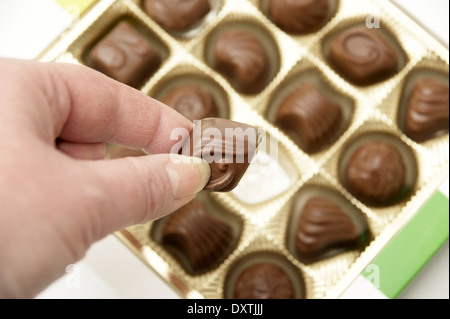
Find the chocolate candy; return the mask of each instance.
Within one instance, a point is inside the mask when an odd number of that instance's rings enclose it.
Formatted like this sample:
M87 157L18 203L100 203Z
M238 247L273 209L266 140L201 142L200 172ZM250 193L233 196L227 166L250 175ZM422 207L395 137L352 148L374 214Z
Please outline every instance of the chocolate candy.
M89 55L92 67L121 82L137 88L142 84L144 80L157 70L161 63L161 58L159 54L143 36L128 23L124 21L115 26L92 50Z
M208 0L144 0L144 8L148 15L157 22L165 29L169 31L182 31L190 27L209 13L211 9Z
M305 205L301 214L296 237L296 246L299 256L303 259L308 259L315 258L331 248L339 247L352 248L358 246L360 235L350 216L337 205L324 197L312 197Z
M269 5L269 13L274 23L286 32L297 34L301 34L310 33L317 30L321 26L323 25L328 15L329 9L329 0L270 0Z
M269 60L266 52L259 39L249 32L242 30L231 30L221 35L214 46L214 50L215 68L220 72L225 75L234 87L243 94L255 94L260 92L267 85L269 74Z
M173 89L162 101L162 102L173 108L191 121L203 119L209 117L218 117L219 113L214 99L212 95L200 86L183 86Z
M342 122L342 112L341 107L320 93L312 83L304 83L299 86L289 95L285 99L281 104L276 117L276 124L283 130L292 137L297 144L304 150L309 153L315 152L321 149L329 143L337 134Z
M260 137L256 128L245 124L234 122L229 120L214 118L209 118L201 121L195 126L190 136L189 155L201 158L208 162L211 168L211 178L204 190L219 192L227 192L231 191L236 187L246 171L252 160L260 140ZM187 144L183 148L183 154L186 152Z
M358 198L364 202L375 205L381 205L390 204L399 194L405 183L406 171L404 162L397 148L386 142L382 141L371 141L358 148L349 161L346 171L346 181L350 191Z
M294 299L294 290L292 282L285 272L281 268L269 263L261 263L249 267L242 272L237 279L234 291L234 299Z
M339 35L331 42L330 49L330 60L339 71L350 81L357 85L369 85L384 80L393 75L398 71L399 65L399 58L393 46L385 36L378 29L371 29L364 26L357 26L345 31Z
M177 249L189 261L189 267L194 272L199 272L207 270L213 267L219 263L232 242L232 231L229 225L213 217L205 208L201 200L195 199L171 215L168 220L163 232L162 241L165 246Z
M449 128L449 89L448 85L429 77L424 77L419 80L414 87L409 101L405 126L406 134L413 139L419 142L422 142L432 138L441 132L448 132Z

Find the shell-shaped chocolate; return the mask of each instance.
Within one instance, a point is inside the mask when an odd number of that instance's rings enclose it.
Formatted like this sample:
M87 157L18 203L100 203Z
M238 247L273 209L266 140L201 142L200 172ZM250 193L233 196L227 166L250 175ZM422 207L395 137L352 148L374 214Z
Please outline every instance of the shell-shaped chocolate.
M261 263L249 267L242 272L237 279L234 291L234 299L294 299L294 291L292 283L290 279L282 269L270 263Z
M165 29L169 31L182 31L190 27L209 13L211 8L208 0L146 0L144 3L145 10L149 16L157 22Z
M438 133L442 131L449 131L449 86L435 79L428 77L424 77L418 81L413 89L408 106L405 129L408 136L419 142L427 140L434 137Z
M335 137L341 126L343 116L341 107L320 93L312 83L304 83L299 86L290 94L285 99L281 104L276 117L276 124L283 130L293 138L302 149L309 153L315 152L321 149L325 146Z
M210 269L218 263L232 243L232 230L230 225L219 220L207 212L201 200L195 199L174 213L168 220L163 232L162 240L164 245L176 248L179 251L185 256L194 272L198 272Z
M359 240L360 235L354 223L348 214L342 210L339 206L327 199L322 197L312 197L305 205L301 213L296 240L296 248L300 256L310 258L319 255L328 249L343 246L351 248L357 245Z
M191 121L203 119L209 117L218 117L219 114L217 106L212 95L200 86L182 86L174 89L161 101L176 110Z
M254 94L259 92L264 88L268 81L269 66L269 60L266 52L259 39L249 32L242 30L231 30L222 34L217 41L214 47L215 66L219 72L223 73L237 90L243 93L250 94Z
M376 29L371 29L364 26L358 26L347 30L338 36L331 42L330 49L330 59L338 70L349 80L358 85L368 85L385 79L391 76L397 72L399 64L399 58L395 49L391 43L382 32Z
M232 190L236 187L246 171L252 160L256 152L260 139L259 133L256 128L245 124L223 119L209 118L201 121L195 125L190 137L189 155L201 158L210 164L211 170L211 178L204 190L219 192L228 192Z
M269 5L269 12L273 22L286 32L297 34L306 34L315 31L323 25L328 15L329 9L329 0L270 0Z
M388 204L398 196L404 185L406 176L406 168L402 157L396 147L384 141L370 141L357 149L350 159L346 171L346 181L350 191L359 199L369 204L380 205Z

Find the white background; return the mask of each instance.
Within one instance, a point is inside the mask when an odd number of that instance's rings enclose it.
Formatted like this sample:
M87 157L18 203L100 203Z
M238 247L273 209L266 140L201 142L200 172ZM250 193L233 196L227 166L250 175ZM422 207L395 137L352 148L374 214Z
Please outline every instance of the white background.
M79 265L80 288L67 289L67 278L63 278L54 284L41 294L38 298L179 298L176 294L113 236L109 236L92 247L84 259ZM18 0L14 1L0 0L0 56L7 56L21 58L34 58L45 48L47 44L59 34L62 26L66 26L71 23L70 19L63 13L61 9L50 0ZM449 298L449 246L448 241L420 274L414 280L401 296L401 298ZM448 46L449 38L449 0L394 0L406 11L432 33ZM364 298L364 289L358 294ZM444 189L448 193L448 182Z

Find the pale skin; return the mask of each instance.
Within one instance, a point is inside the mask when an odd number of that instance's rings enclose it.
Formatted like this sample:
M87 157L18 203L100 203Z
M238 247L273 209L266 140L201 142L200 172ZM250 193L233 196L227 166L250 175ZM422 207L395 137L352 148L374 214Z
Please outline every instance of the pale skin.
M117 82L97 72L81 66L0 59L0 270L0 298L27 298L35 296L64 273L66 266L80 260L92 244L113 232L132 225L148 222L169 214L190 201L203 189L210 177L210 167L204 162L185 161L175 164L168 153L176 142L169 139L173 128L191 129L191 122L169 108L138 91ZM120 144L135 149L143 149L151 156L103 160L107 143Z

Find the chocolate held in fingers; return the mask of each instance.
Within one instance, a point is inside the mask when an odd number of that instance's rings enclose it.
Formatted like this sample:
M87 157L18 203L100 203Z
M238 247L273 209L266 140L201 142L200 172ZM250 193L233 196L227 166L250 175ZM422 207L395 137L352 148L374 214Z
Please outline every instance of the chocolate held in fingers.
M260 141L260 137L257 129L251 126L245 124L223 119L215 118L208 118L193 124L195 124L190 136L189 143L189 155L201 158L208 162L211 168L211 177L209 183L206 185L205 190L218 192L227 192L231 191L237 186L250 164L257 150L258 145ZM185 145L182 151L186 151L188 145Z

